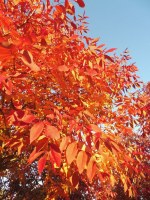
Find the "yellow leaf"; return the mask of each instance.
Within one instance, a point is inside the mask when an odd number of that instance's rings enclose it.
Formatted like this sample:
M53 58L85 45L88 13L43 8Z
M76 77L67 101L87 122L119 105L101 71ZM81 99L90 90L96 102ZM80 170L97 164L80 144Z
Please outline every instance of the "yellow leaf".
M71 72L75 80L76 80L76 75L74 70L71 71Z
M86 102L82 101L83 105L87 107L89 107L89 104Z
M81 149L83 151L85 151L86 147L86 145L84 144Z
M144 117L145 117L147 113L145 113L147 112L143 110L143 113Z
M129 197L133 197L133 195L131 187L130 187L128 191L129 191Z
M121 179L124 187L124 192L126 192L128 188L126 181L126 179L125 175L121 175Z
M91 61L89 61L89 67L92 68L93 68L93 65Z
M126 183L125 181L124 184L124 192L126 192L128 188L127 184Z
M40 135L42 136L39 136L38 140L37 138L38 141L44 139L42 138L46 138L46 136L44 135Z
M112 188L115 184L115 179L113 175L111 173L110 178L110 182L112 186Z
M20 0L13 0L14 5L16 5L20 3L22 1Z

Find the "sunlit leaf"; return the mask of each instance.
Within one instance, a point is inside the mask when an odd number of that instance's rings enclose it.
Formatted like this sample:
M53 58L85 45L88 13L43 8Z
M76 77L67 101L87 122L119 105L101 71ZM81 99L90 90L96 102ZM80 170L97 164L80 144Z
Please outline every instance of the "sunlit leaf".
M88 157L86 152L84 151L80 151L77 156L77 157L76 161L79 172L80 173L82 173L85 168L86 168L87 162Z
M30 130L30 143L31 143L38 138L41 134L44 128L44 123L43 122L39 122L35 124L34 124Z
M72 142L74 143L69 144L66 151L66 158L69 165L75 160L78 150L77 146L77 142Z
M56 140L60 138L60 134L57 128L53 126L49 125L46 125L44 135L45 133L45 137L46 136L49 138L56 139Z
M66 150L67 147L69 142L69 137L65 137L67 136L63 137L61 142L60 145L60 149L61 151Z
M92 182L93 179L96 173L96 164L92 157L91 157L89 162L87 166L87 176L90 182Z

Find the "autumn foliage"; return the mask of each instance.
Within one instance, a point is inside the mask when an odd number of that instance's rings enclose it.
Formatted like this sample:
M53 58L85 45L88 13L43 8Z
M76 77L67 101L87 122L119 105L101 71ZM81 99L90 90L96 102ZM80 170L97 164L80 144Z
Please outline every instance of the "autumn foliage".
M4 1L0 0L0 143L1 159L5 158L6 154L14 158L8 160L12 168L19 167L19 183L26 183L25 171L31 166L38 170L39 177L44 175L43 184L45 188L47 199L56 199L60 197L68 199L71 193L77 191L82 181L90 193L93 189L96 199L115 198L114 188L119 184L130 197L136 196L136 190L148 173L147 151L144 147L146 140L147 142L149 113L145 106L148 98L145 93L142 97L136 89L142 85L136 73L137 67L133 64L128 64L129 56L126 49L120 57L115 54L115 48L107 49L104 44L99 44L99 38L93 39L87 36L87 29L86 14L76 16L75 6L85 7L83 0L48 1L34 0L12 0ZM5 171L1 170L1 176L8 177Z

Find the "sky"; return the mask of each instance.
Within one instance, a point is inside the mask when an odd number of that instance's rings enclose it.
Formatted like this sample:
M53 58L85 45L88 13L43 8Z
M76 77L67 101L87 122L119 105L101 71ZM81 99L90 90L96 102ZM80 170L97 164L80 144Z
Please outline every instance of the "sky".
M100 43L105 43L107 48L117 48L117 56L127 48L129 49L130 54L132 58L131 63L135 63L139 70L138 74L141 78L142 81L146 82L150 81L150 0L84 0L86 7L79 12L82 13L84 9L86 14L89 17L88 22L89 31L88 36L94 37L100 37Z

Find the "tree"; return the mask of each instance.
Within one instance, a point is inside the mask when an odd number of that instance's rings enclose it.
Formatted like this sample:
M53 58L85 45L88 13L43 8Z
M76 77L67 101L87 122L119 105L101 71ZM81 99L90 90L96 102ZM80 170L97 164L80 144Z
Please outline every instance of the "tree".
M136 74L137 68L134 64L128 64L129 57L127 49L120 57L113 53L116 49L106 49L104 44L98 45L98 38L89 38L86 34L88 29L85 14L77 17L75 13L75 4L84 7L84 0L65 0L63 4L58 0L54 2L37 0L13 0L5 1L1 0L0 7L0 97L1 104L0 114L1 166L2 181L7 182L8 187L6 192L2 189L1 194L6 194L7 198L28 199L37 199L37 189L43 192L39 198L48 199L88 199L105 197L109 199L114 198L116 185L121 184L125 192L131 197L136 196L136 188L147 174L147 165L144 151L143 134L137 134L136 127L141 124L146 111L140 109L143 105L137 91L132 90L142 85ZM30 187L34 188L31 193L22 194L14 187L9 184L15 181L14 185L29 191ZM13 171L17 167L20 172ZM79 193L80 197L76 197Z

